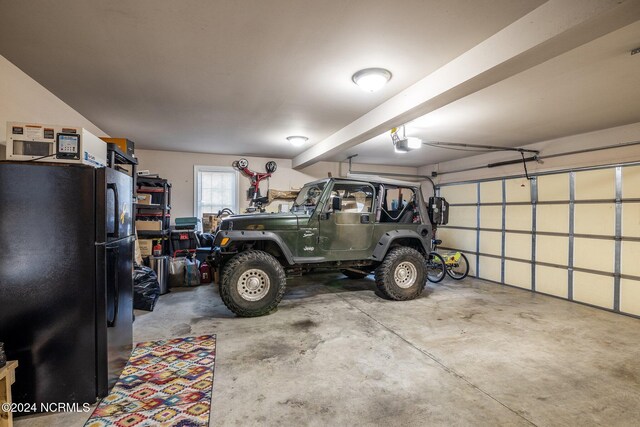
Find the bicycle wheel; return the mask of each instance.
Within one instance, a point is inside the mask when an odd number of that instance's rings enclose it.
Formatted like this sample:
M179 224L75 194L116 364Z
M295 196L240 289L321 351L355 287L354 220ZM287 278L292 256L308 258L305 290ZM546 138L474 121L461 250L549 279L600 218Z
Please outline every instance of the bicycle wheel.
M445 276L446 267L443 259L441 255L436 252L431 252L428 257L426 265L427 267L427 276L429 281L433 283L437 283L443 280Z
M469 270L469 265L468 261L466 257L463 253L459 252L459 258L450 262L447 259L446 266L446 271L449 276L453 279L457 280L461 280L465 278L468 274Z

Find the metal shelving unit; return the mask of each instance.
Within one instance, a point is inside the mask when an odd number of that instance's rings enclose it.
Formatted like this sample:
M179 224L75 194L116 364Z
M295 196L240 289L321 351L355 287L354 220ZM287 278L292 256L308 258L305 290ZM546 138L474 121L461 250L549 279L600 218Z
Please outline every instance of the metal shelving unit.
M165 179L160 178L156 176L137 176L137 194L151 194L153 204L140 204L136 203L136 220L144 220L161 221L161 230L137 230L138 236L144 239L160 240L162 247L162 254L166 256L169 252L169 244L168 239L170 227L171 193L171 184Z

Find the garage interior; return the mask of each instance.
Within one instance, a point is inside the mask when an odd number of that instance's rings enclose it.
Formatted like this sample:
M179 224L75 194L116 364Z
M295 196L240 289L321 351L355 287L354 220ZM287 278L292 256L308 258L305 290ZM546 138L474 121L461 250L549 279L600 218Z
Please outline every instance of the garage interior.
M0 2L0 219L0 402L0 426L215 425L637 425L640 413L640 0L340 1L314 2L303 0L81 2ZM84 202L96 207L104 196L116 237L130 223L130 250L115 261L132 282L124 303L110 312L109 293L96 284L95 324L128 315L127 356L107 385L100 382L101 346L100 325L88 332L97 345L85 342L72 286L91 287L111 271L92 256L110 243L83 239ZM244 316L223 288L246 251L266 253L287 273L285 293L267 311ZM418 280L415 296L394 298L380 271L390 253L405 246L422 256L425 271L435 268L431 252L446 254L439 280ZM355 221L324 240L311 245L302 223L298 195L319 187L318 200L302 209L316 222L358 214ZM269 244L233 245L239 233L272 233L288 247L274 254ZM78 354L85 343L92 363L78 366L72 380L62 377L66 352ZM96 144L104 158L72 157L64 143ZM70 180L71 170L107 182L106 195ZM394 239L392 234L419 227L425 247ZM444 272L462 254L469 268L460 281ZM285 237L284 225L268 220L296 216L295 242ZM51 152L24 152L51 131ZM82 401L74 389L85 377L97 393ZM447 220L434 221L434 202L446 199ZM366 226L384 233L356 249ZM124 182L109 205L110 175ZM196 363L201 370L185 390L181 383ZM165 351L185 352L184 362L167 362ZM244 276L252 294L254 278L265 278L252 270ZM398 267L391 280L399 281L413 270ZM408 209L416 209L405 225L401 218ZM357 191L334 192L359 182ZM224 252L229 236L235 252ZM143 364L148 377L136 377Z

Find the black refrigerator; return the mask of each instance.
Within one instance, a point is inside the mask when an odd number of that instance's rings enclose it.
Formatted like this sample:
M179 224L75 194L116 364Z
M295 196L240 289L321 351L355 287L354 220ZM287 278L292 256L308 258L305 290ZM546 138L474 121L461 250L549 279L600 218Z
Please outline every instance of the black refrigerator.
M130 355L132 347L133 299L133 267L134 237L132 223L132 177L110 168L95 169L87 166L18 162L0 163L0 342L4 342L8 360L19 360L12 400L19 403L92 403L106 395L119 376Z

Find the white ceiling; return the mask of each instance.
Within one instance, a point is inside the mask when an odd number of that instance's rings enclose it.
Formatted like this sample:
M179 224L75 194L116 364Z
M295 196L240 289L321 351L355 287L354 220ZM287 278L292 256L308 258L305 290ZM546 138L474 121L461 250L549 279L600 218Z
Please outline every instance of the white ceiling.
M439 141L474 144L485 144L515 147L544 140L632 123L640 122L640 54L631 56L630 51L640 45L640 21L632 24L487 88L452 103L418 119L406 127L407 136L417 136L426 141ZM342 160L353 154L358 154L356 162L420 166L470 156L476 153L428 147L406 154L395 154L388 132L334 156L333 160Z
M377 0L245 0L241 1L197 0L75 1L71 0L16 2L0 0L0 53L112 136L125 136L135 141L138 147L184 151L291 157L308 147L292 148L284 138L298 133L310 137L309 145L326 137L545 2L541 0L405 0L399 1ZM507 88L489 94L465 107L453 104L440 112L468 116L437 128L436 139L475 140L479 135L486 140L498 130L507 131L504 142L519 134L522 142L542 133L524 123L505 125L501 115L517 107L522 99L536 93L517 82L508 84L520 94L517 98L509 95L514 90ZM394 75L388 86L374 95L361 92L349 79L356 70L375 66L389 68ZM389 163L389 149L373 142L357 147L363 161L365 148L369 147L376 153L365 158L374 163ZM553 119L548 133L564 133L576 128ZM580 62L580 57L572 60L597 76L607 69ZM555 84L578 83L546 71ZM410 164L431 163L430 158L411 158ZM593 60L606 61L606 55L600 52ZM404 165L408 160L397 158L392 161ZM531 108L520 107L519 111L531 113ZM497 103L486 96L500 96Z

